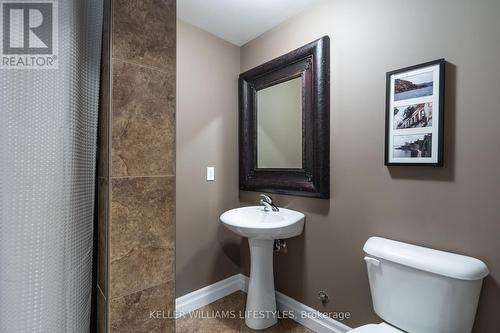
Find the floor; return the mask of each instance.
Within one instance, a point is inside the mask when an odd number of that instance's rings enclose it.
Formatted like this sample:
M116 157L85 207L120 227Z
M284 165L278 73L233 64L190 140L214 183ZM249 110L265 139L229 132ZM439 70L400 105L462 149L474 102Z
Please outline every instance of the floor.
M176 333L245 333L254 332L277 333L315 333L310 330L290 319L280 319L276 325L265 330L255 331L248 328L244 322L244 318L240 318L240 313L244 314L246 295L244 292L238 291L200 309L195 311L188 315L176 320ZM226 314L226 318L220 318L224 312ZM231 318L227 318L228 313L233 314Z

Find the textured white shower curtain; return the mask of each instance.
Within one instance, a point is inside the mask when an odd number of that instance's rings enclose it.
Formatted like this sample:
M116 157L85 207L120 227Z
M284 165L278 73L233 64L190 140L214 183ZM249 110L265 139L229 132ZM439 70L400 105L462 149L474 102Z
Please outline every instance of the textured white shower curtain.
M96 143L103 7L103 0L58 0L58 69L0 69L0 333L40 332L47 333L70 332L88 332L91 300L92 254Z

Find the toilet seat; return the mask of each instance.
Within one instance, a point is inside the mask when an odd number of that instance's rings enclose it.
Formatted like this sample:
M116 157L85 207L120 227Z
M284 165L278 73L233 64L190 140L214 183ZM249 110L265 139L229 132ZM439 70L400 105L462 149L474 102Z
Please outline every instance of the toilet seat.
M381 323L379 324L370 324L359 327L352 330L348 331L348 333L405 333L405 332L385 323Z

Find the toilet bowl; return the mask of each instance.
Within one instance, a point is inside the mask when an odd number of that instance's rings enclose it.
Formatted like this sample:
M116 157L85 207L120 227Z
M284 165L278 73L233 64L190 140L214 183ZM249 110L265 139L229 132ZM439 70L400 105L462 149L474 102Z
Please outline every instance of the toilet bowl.
M372 237L364 245L365 256L374 311L384 322L380 324L368 324L349 331L350 333L471 333L483 279L489 273L485 264L477 259L461 255L408 244L378 237Z

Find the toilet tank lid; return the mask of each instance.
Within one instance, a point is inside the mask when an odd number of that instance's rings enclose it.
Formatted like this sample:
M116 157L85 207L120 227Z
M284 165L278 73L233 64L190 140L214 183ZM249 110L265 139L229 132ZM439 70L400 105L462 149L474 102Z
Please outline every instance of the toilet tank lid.
M466 280L478 280L486 277L489 273L487 266L482 261L475 258L443 251L441 251L378 237L371 237L365 244L363 250L369 255L407 266L417 269L457 279Z

